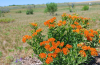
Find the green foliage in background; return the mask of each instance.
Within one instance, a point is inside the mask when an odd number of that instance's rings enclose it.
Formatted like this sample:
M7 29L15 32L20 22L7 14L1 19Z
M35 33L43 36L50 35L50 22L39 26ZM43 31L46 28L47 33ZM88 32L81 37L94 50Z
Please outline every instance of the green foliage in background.
M83 6L82 10L87 11L85 10L89 10L89 6L88 5L84 5L86 6Z
M0 23L7 23L12 22L16 19L4 18L6 19L0 19Z
M55 11L56 13L57 9L57 4L55 3L47 3L46 6L45 12L49 12L51 16L52 15L53 15Z
M22 13L22 11L20 10L18 11L15 12L17 13Z
M27 15L32 14L33 14L33 9L30 9L26 11L26 13Z

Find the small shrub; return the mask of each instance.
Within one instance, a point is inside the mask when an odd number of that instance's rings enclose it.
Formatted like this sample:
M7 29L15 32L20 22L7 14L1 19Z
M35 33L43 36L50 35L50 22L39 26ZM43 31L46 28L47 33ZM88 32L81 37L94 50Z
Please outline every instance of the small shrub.
M18 11L15 12L17 13L22 13L22 11L20 10Z
M52 15L53 15L55 11L56 13L57 9L57 4L55 3L47 3L46 6L45 12L49 12L51 16Z
M85 10L89 10L89 6L88 5L84 5L86 6L83 6L82 10L87 11Z
M4 9L0 9L1 12L4 13L9 13L10 11L10 10L6 8Z
M4 17L4 13L3 15L2 11L0 11L0 17Z
M26 11L26 13L27 15L32 14L33 14L33 9L30 9Z
M0 19L0 23L7 23L12 22L16 19L4 18L6 19Z

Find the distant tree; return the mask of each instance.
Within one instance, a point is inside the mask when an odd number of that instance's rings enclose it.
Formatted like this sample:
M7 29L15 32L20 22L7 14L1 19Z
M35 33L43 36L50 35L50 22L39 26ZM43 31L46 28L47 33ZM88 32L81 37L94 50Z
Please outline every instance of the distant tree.
M57 9L57 4L55 3L47 3L46 6L45 12L49 12L51 16L52 15L53 15L55 11L56 13Z

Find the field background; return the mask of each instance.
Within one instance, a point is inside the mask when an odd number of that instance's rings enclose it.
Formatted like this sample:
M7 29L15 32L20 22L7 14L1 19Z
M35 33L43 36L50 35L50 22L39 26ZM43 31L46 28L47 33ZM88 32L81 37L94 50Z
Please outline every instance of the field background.
M40 5L36 5L35 8L33 6L35 5L24 5L12 6L0 7L0 9L5 8L11 9L9 13L4 13L4 16L6 17L0 17L0 19L4 18L8 18L15 19L15 21L14 22L6 23L0 23L0 50L2 53L2 57L0 59L0 64L3 65L10 65L8 64L17 58L21 58L21 57L25 58L27 56L34 54L33 49L32 51L31 45L30 47L27 43L23 43L22 41L22 37L25 35L30 35L30 34L29 30L31 29L29 25L29 23L36 22L38 24L39 28L42 28L43 29L43 33L45 36L47 32L47 28L48 27L44 26L44 22L49 19L53 17L56 17L57 19L57 23L60 19L61 21L61 15L64 13L71 14L76 13L80 16L81 16L85 17L90 18L90 22L88 23L90 23L89 27L95 30L100 29L100 1L96 1L95 3L94 1L92 6L89 6L89 10L87 11L82 11L83 4L84 5L88 4L88 2L76 3L75 4L75 8L73 8L73 12L69 12L69 8L67 4L68 3L58 3L58 11L54 13L57 13L57 17L56 15L52 16L49 15L49 13L44 13L44 10L46 6L45 4ZM34 13L33 15L26 15L26 11L28 7L33 7ZM16 13L16 11L18 11L20 10L23 12L21 13Z

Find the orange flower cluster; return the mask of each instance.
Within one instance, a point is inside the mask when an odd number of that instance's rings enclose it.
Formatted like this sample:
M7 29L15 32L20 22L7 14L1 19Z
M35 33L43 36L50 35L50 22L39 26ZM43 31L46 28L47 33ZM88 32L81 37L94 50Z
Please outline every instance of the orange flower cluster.
M88 20L91 18L85 18L80 16L67 14L65 13L63 13L62 15L63 19L64 17L74 21L76 21L80 22L81 21L85 24L89 25Z
M64 46L64 42L60 42L60 41L55 42L55 39L54 38L50 38L46 41L44 41L40 43L40 46L43 46L44 44L44 48L48 51L52 53L45 54L41 53L39 56L42 58L46 58L46 54L47 56L47 58L45 62L48 64L51 64L49 63L53 62L53 58L56 58L58 54L58 53L63 52L64 55L67 55L69 51L70 48L72 48L72 45L67 44L63 49L62 47ZM61 48L62 48L62 49L61 50ZM43 55L45 56L42 56Z
M28 40L33 38L31 37L33 36L31 36L27 35L23 36L22 40L24 44L28 38Z
M79 51L80 55L84 57L86 57L86 55L85 51L87 50L91 51L91 55L94 56L98 56L97 50L94 48L89 47L91 46L85 46L87 45L80 43L82 44L77 44L77 47L80 47L82 50Z
M66 21L61 21L61 19L58 23L58 26L61 26L66 24Z
M44 21L44 25L48 26L49 28L54 27L55 27L55 23L56 17L55 17L51 18L51 19L46 21L45 23Z
M94 37L94 35L98 35L98 32L93 30L94 29L89 29L91 30L84 30L84 34L87 39L87 40L92 41L92 37Z
M42 31L42 29L37 29L36 32L35 31L32 35L33 37L38 34L38 33Z
M29 23L32 25L36 27L37 25L37 23Z

